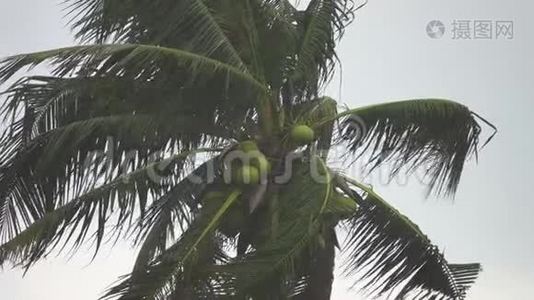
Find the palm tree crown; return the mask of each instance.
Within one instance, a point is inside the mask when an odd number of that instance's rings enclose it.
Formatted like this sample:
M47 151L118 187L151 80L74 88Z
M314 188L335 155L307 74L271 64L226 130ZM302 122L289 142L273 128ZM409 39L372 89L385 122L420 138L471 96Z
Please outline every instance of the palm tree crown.
M0 61L0 84L18 76L18 72L47 62L53 69L49 75L23 77L4 90L5 99L1 113L7 126L0 140L0 266L9 263L28 268L54 250L77 249L92 240L97 252L103 242L116 237L130 237L140 249L132 271L106 293L104 299L330 299L336 247L346 254L344 269L372 297L384 295L396 299L462 299L480 271L480 264L450 264L419 228L367 186L329 165L336 145L346 162L356 162L368 173L389 164L392 177L424 166L430 194L450 196L455 193L465 161L479 149L480 122L492 126L460 103L439 99L416 99L342 110L336 101L321 94L337 64L335 46L359 7L350 0L311 0L305 9L298 9L288 0L84 0L67 0L72 27L81 44L77 46L9 57ZM337 241L339 233L347 236L343 245Z

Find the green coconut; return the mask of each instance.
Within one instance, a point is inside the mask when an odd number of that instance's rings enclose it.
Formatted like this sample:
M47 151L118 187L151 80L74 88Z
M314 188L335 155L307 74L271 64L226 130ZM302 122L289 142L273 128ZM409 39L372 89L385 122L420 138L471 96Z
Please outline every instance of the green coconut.
M250 165L257 168L260 173L261 176L266 175L270 173L271 169L271 164L264 154L258 151L254 151L256 152L252 152L248 153L250 160Z
M337 216L341 219L345 219L350 217L354 215L358 210L358 206L356 202L351 198L340 195L335 195L331 200L328 207L327 206L327 211Z
M246 153L257 151L259 151L258 148L257 143L256 145L255 141L250 140L246 141L240 142L239 149Z
M233 175L233 179L235 183L240 184L256 184L260 183L261 178L260 171L255 167L251 165L244 165L242 166L237 168L234 174Z
M306 145L312 142L315 138L315 134L313 130L309 127L305 125L299 125L294 127L291 131L291 139L295 144L300 145Z

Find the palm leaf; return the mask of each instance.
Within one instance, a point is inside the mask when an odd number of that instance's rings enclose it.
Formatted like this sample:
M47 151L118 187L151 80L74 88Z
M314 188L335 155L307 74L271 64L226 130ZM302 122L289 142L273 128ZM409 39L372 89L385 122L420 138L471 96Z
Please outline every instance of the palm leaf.
M306 10L302 12L300 21L303 27L303 31L297 53L297 60L294 69L294 73L290 77L295 92L303 92L301 96L315 96L322 84L328 81L332 73L337 58L335 50L336 40L343 32L346 24L350 22L353 8L351 0L312 0L309 4Z
M337 116L348 116L342 124L341 133L341 139L349 144L349 151L359 159L363 153L371 156L369 164L371 170L389 163L392 167L391 177L404 170L409 173L413 172L419 167L426 167L425 175L429 180L429 191L449 195L454 194L458 186L465 161L477 151L481 130L476 117L467 107L458 103L446 100L432 99L412 100L373 105L348 111Z
M207 57L183 50L146 45L91 45L66 48L10 57L0 61L0 84L25 67L32 67L47 61L51 62L54 67L53 71L58 80L49 80L43 86L27 80L19 82L7 91L11 99L6 109L14 113L24 109L32 116L35 110L46 108L46 103L53 108L60 108L61 115L66 118L81 114L103 113L111 105L116 110L128 111L134 113L153 111L159 106L149 106L147 101L154 97L165 106L170 106L169 113L178 112L197 115L206 121L217 122L229 127L237 127L232 121L249 118L254 114L254 108L258 103L259 94L265 93L267 88L242 69L227 64ZM50 124L55 124L60 121L53 119L59 114L53 114L47 118L55 120ZM38 98L37 103L26 97L35 97L37 92ZM110 88L111 81L118 83ZM74 75L76 79L66 78ZM105 84L101 83L106 80L110 80ZM32 117L25 120L33 121Z
M239 68L244 67L244 63L215 16L216 11L209 7L210 1L194 0L170 1L166 0L149 1L145 0L137 1L120 0L116 1L94 0L87 1L67 0L72 27L76 32L76 37L84 41L95 41L99 43L104 43L111 38L114 42L137 43L144 43L186 49L192 52L222 61Z
M198 167L188 176L176 185L167 193L157 200L147 209L147 214L141 216L139 230L135 240L141 245L132 273L135 274L144 270L154 258L165 251L169 240L174 240L176 236L176 228L179 232L183 232L190 226L195 214L198 213L200 198L207 186L213 180L222 174L210 174L210 168L218 164L219 159L216 157L209 160Z
M302 274L303 270L308 270L309 262L306 258L308 253L318 253L317 247L322 247L317 244L325 221L324 217L332 197L333 191L330 174L325 164L319 157L315 157L314 162L325 177L323 182L317 183L311 176L307 163L298 164L294 166L294 173L290 182L280 190L278 211L279 219L275 238L269 240L264 244L260 244L256 249L235 258L233 262L223 265L213 266L205 271L220 278L216 289L218 297L226 295L251 296L277 295L282 294L286 296L295 295L301 293L305 290L307 274Z
M270 86L273 91L277 91L282 88L292 70L294 63L298 42L298 32L297 11L288 0L256 0L251 2L252 9L256 26L256 33L257 39L256 46L257 58L261 65L263 72L263 76ZM272 46L276 43L276 47Z
M212 77L224 75L239 82L245 83L257 91L266 91L265 86L248 74L245 70L208 57L184 50L148 45L125 44L121 45L111 45L102 45L77 46L27 54L18 55L6 58L0 61L0 83L4 82L18 71L26 67L34 67L46 61L50 61L55 66L54 73L59 76L66 76L72 73L107 74L122 74L126 72L134 79L138 80L143 79L148 80L162 66L166 64L187 70L192 77Z
M198 252L201 252L206 240L210 240L213 236L215 229L227 211L238 199L241 193L238 189L229 194L225 200L219 204L210 206L204 209L196 219L188 230L184 233L179 241L164 252L155 261L154 260L142 274L139 272L126 277L121 283L111 289L104 297L108 298L120 296L123 299L134 299L147 297L157 299L163 299L173 292L177 282L183 275L184 270L194 263L191 261Z
M178 154L164 160L147 165L130 173L122 175L108 183L93 189L86 193L70 201L66 204L52 211L44 213L42 217L34 222L21 232L0 247L0 265L9 260L16 264L22 264L28 267L49 252L61 241L63 237L67 237L65 243L71 242L77 249L86 239L87 233L92 227L96 218L96 231L94 235L96 240L97 251L104 237L106 224L112 221L109 217L115 213L117 223L112 231L118 233L134 224L131 221L136 210L136 203L142 199L140 192L153 180L153 173L163 167L168 168L173 164L179 163L192 154L207 151L215 151L212 149L199 149ZM144 211L143 204L139 204Z
M110 116L70 123L42 134L29 141L25 139L26 134L21 130L2 140L2 169L0 173L0 205L12 208L1 212L0 217L0 231L8 238L13 237L20 229L20 221L27 225L36 220L74 196L75 197L99 183L115 177L131 169L138 168L157 157L164 157L166 153L193 149L202 144L208 144L204 138L210 130L193 123L191 118L168 118L160 116L128 115L124 116ZM176 165L174 169L168 168L169 173L180 174L182 166ZM20 218L15 218L13 214L18 214Z
M388 294L387 299L427 299L460 300L465 298L466 292L477 277L481 269L480 264L449 264L441 253L420 230L418 226L388 204L371 189L353 180L345 178L339 180L339 184L348 195L358 199L361 209L346 224L349 231L345 249L349 252L346 264L347 275L354 275L359 277L362 288L368 292L370 296L377 297ZM361 198L356 190L348 187L347 183L357 189L366 192L365 200Z
M4 116L17 115L21 106L24 114L22 118L12 123L2 142L2 172L1 179L3 197L1 205L0 221L9 223L8 238L20 231L19 220L11 218L10 212L20 211L27 225L43 216L43 212L53 210L57 205L52 199L57 198L64 199L63 191L76 191L81 188L80 183L87 182L82 175L85 159L94 150L101 150L110 145L106 136L125 137L116 141L114 162L121 165L121 155L131 150L137 151L137 162L142 165L150 153L156 150L174 150L165 148L171 141L180 148L193 147L205 142L204 136L209 133L206 127L195 126L196 133L189 132L176 137L176 129L168 125L184 126L193 124L192 122L176 124L176 114L171 119L154 116L159 123L155 131L147 131L151 122L144 122L137 107L125 115L114 116L105 115L94 118L78 106L88 103L69 96L70 92L65 90L65 83L77 93L85 95L77 84L81 80L54 78L52 85L41 86L26 82L17 85L7 92L12 92L12 99L5 107ZM34 66L50 58L56 65L57 76L66 76L68 72L97 72L91 68L104 68L105 75L112 76L114 71L131 73L150 72L142 62L154 61L139 52L146 52L144 46L123 45L93 46L68 48L14 57L6 59L1 72L5 80L15 72L26 65ZM169 54L180 56L180 50L147 46L154 55L161 50ZM35 166L40 165L39 170L47 170L47 180L37 179ZM25 196L15 200L18 204L5 203L5 196L10 194ZM197 61L192 68L198 70L203 63ZM52 168L46 168L49 164L51 158L55 161ZM227 111L227 120L236 117ZM91 113L106 112L104 107ZM47 157L41 157L38 164L35 160L47 152ZM208 58L213 67L219 63ZM56 157L63 159L62 163L58 164ZM98 180L97 175L88 185ZM60 187L62 191L57 191L55 187ZM172 120L168 124L163 120ZM36 94L43 98L36 99ZM133 66L128 61L134 61ZM129 76L123 75L124 80ZM146 140L147 136L154 137ZM98 79L94 86L98 86ZM84 111L85 115L78 112Z
M29 139L58 127L74 122L113 115L158 115L172 123L175 116L194 116L199 129L210 127L225 127L226 137L232 132L242 131L242 122L236 124L236 120L248 118L254 112L254 102L249 100L251 96L249 92L241 86L229 89L224 83L218 83L211 80L204 84L209 84L210 89L206 89L203 83L189 84L176 78L170 79L166 76L160 76L149 81L136 81L123 76L103 75L105 76L83 76L75 78L63 78L44 76L32 76L18 82L6 91L7 100L3 106L2 114L7 122L11 122L13 127L23 130L23 138ZM181 143L188 144L192 143L182 136ZM180 124L169 124L164 131L170 131L170 127ZM226 93L225 99L219 96Z

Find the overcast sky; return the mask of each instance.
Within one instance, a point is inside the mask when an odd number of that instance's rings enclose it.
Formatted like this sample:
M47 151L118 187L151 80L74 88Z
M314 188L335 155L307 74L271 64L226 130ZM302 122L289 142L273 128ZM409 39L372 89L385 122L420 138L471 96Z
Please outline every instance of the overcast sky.
M531 154L533 143L531 122L534 105L533 59L534 47L534 3L529 1L450 0L446 1L412 0L370 0L368 6L359 12L357 19L348 30L339 50L343 66L342 86L336 80L329 89L332 95L351 107L388 100L429 97L447 98L462 102L495 124L500 133L480 155L478 165L474 160L468 164L456 200L424 199L424 191L415 178L385 186L376 178L371 180L376 190L414 220L445 253L450 262L482 262L484 271L467 298L477 300L532 300L534 277L534 243L533 224L534 203L532 197L534 161ZM66 257L51 258L35 267L23 279L21 270L0 270L0 290L5 300L93 300L120 275L130 271L134 254L127 243L103 252L91 263L91 253L79 253L73 260ZM70 45L73 41L62 17L60 0L0 0L0 56ZM454 20L478 21L490 21L494 28L492 39L454 40L452 29ZM440 39L431 39L424 30L430 20L439 20L445 25L445 33ZM514 37L510 39L495 36L497 21L513 21ZM363 299L346 290L348 283L339 279L332 299Z

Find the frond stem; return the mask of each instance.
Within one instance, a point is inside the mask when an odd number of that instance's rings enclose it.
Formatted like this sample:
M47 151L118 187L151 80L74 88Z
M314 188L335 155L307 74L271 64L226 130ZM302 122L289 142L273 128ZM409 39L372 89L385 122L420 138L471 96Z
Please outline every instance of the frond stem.
M348 177L342 177L349 183L355 186L370 195L375 199L380 202L380 204L387 208L389 210L394 212L400 216L405 219L400 212L392 206L380 196L374 192L372 188L353 179ZM411 222L407 221L406 224L416 233L417 237L429 242L427 236L422 233L420 229Z

